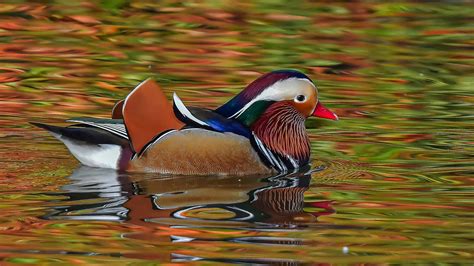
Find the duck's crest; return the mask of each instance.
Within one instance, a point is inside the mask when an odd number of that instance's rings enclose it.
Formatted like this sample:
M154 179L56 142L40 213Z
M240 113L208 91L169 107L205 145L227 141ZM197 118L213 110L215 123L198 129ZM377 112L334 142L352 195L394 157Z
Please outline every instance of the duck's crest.
M308 76L296 70L286 70L279 70L275 71L265 74L257 79L251 83L241 92L229 101L217 109L216 108L216 112L226 117L230 117L234 115L242 109L246 104L259 95L267 88L279 81L290 78L301 78L311 80Z

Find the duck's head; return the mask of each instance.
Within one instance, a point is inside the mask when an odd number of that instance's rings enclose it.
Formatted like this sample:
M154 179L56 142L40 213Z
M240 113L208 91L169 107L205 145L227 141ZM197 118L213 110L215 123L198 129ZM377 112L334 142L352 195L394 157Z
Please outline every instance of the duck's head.
M312 80L307 76L299 71L291 70L278 70L266 74L260 77L247 86L244 90L233 98L228 102L216 110L220 114L230 118L234 118L249 126L254 122L272 105L276 103L283 104L292 107L305 118L312 116L334 120L338 120L337 115L325 107L318 99L318 91Z
M326 108L318 99L318 91L311 79L301 72L290 70L279 70L263 75L246 87L243 91L221 107L215 110L220 114L229 118L236 119L249 128L253 136L255 145L261 150L261 157L277 170L282 171L302 167L309 162L310 154L310 144L304 123L307 118L312 116L335 120L339 119L337 115Z

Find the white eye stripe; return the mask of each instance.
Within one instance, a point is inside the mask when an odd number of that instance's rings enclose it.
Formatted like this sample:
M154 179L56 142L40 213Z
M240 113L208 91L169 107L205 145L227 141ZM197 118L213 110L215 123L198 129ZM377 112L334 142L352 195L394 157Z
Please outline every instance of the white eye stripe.
M278 101L286 99L291 99L296 91L289 91L288 88L293 88L299 91L298 95L304 92L304 90L301 85L301 81L310 84L311 87L317 90L315 86L312 82L307 79L297 78L288 78L290 79L281 80L275 83L266 89L245 105L239 110L230 116L228 118L234 118L238 117L248 109L253 103L257 101L268 100Z

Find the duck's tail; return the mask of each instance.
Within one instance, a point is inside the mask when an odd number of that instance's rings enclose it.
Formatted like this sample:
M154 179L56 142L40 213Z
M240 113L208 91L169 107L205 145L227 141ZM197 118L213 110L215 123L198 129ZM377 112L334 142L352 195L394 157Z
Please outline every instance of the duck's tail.
M56 126L33 122L29 122L33 125L46 130L57 139L63 142L76 159L80 161L85 166L116 169L123 169L130 159L132 152L128 140L101 129L87 126L78 126L62 127Z

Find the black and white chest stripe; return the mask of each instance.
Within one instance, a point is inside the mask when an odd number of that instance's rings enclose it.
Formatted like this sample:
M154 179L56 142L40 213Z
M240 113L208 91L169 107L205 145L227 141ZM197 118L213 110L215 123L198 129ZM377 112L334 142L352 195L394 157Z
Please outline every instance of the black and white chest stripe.
M280 172L287 172L290 170L299 169L299 161L287 155L282 155L278 153L272 151L252 132L251 142L253 146L257 152L264 163L268 166L275 169Z

